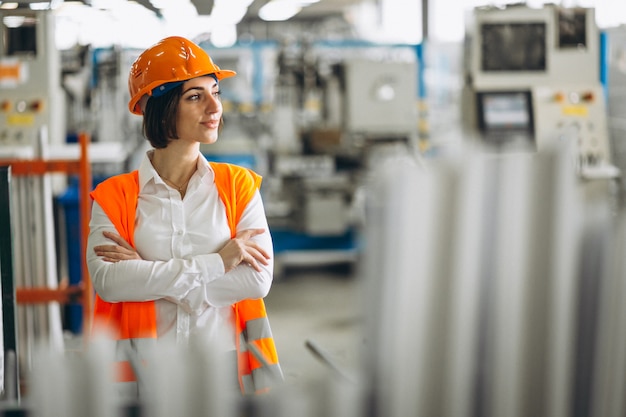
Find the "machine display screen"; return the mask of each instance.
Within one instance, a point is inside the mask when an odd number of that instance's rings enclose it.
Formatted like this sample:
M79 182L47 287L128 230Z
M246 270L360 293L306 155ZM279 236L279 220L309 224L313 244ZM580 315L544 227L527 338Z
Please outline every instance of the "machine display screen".
M577 8L560 8L558 15L558 30L559 48L586 48L586 16L585 9Z
M2 28L4 32L5 46L4 55L8 56L23 55L28 55L37 56L37 18L21 16L4 16Z
M546 54L547 49L546 38L547 31L545 22L509 23L485 23L481 25L480 30L481 42L480 55L481 70L487 72L510 71L546 71Z
M486 92L478 93L478 103L479 126L481 130L486 132L511 130L518 131L526 131L531 132L533 129L533 121L531 96L529 91L516 91L514 92Z

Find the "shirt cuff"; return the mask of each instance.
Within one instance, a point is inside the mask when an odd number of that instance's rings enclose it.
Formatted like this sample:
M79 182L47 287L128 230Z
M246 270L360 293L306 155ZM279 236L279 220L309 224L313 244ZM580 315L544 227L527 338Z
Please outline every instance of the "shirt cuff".
M214 254L199 255L195 257L197 261L200 268L201 274L201 280L203 284L206 284L225 275L225 269L222 258L218 253L212 253Z

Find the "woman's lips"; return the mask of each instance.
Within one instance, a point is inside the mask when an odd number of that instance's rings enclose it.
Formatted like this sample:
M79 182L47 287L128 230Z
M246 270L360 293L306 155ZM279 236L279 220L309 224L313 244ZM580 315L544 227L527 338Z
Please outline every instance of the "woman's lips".
M216 121L210 120L212 121L207 121L200 123L203 125L208 128L213 129L219 127L219 120L214 120Z

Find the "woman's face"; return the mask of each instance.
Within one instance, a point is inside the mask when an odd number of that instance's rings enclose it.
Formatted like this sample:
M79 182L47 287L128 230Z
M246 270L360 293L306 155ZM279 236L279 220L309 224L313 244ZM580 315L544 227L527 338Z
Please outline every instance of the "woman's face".
M189 141L198 142L204 144L211 144L216 142L218 137L218 131L223 110L219 95L220 93L218 84L214 78L210 76L203 76L186 81L182 87L182 95L179 102L178 107L176 126L179 139Z

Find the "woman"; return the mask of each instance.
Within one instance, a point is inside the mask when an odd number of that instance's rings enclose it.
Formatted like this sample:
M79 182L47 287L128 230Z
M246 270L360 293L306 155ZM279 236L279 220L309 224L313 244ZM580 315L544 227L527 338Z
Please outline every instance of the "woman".
M222 121L219 80L236 75L233 71L221 70L199 46L182 37L168 37L144 51L132 65L129 76L130 112L143 116L143 131L152 146L136 171L112 177L100 183L92 193L93 203L87 251L87 264L96 294L94 310L94 328L112 332L118 343L117 351L126 353L118 359L118 381L126 391L136 392L139 367L135 358L142 358L142 347L151 345L156 340L184 344L197 335L208 339L236 363L239 385L243 393L261 392L267 388L274 376L282 377L262 298L269 293L273 275L272 243L259 190L261 178L251 170L228 164L209 163L200 151L200 144L215 144Z

